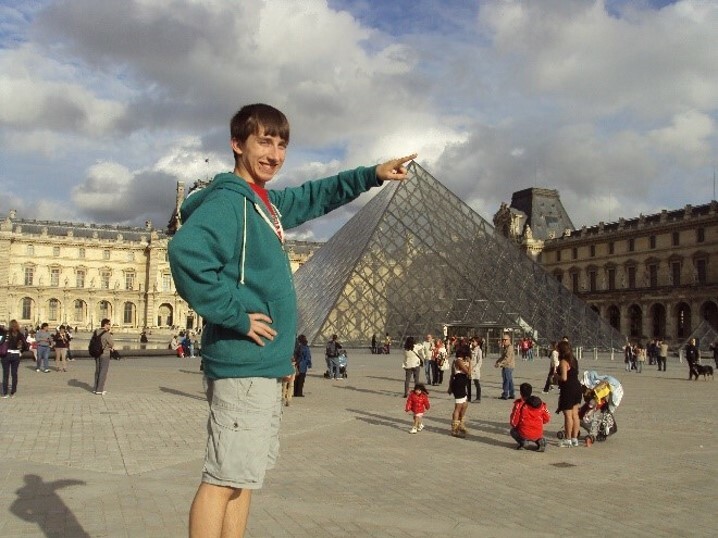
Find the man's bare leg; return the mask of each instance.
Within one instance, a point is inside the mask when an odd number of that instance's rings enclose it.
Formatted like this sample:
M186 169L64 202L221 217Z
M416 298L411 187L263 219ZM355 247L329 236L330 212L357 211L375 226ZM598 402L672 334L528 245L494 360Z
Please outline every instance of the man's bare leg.
M251 490L245 489L237 489L209 484L202 482L199 487L191 506L189 524L189 538L243 538L246 527L251 499Z

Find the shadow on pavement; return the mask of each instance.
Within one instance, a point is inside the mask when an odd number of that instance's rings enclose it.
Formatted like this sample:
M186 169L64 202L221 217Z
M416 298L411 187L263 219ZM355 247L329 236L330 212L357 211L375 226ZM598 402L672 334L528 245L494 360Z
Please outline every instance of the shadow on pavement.
M179 369L179 372L183 373L192 374L196 374L203 375L203 372L198 370L191 370Z
M392 396L390 397L402 396L401 391L379 390L375 390L359 388L351 386L344 384L333 384L332 387L347 390L352 390L358 392L371 394L375 394L383 396Z
M175 389L168 387L159 387L160 391L167 393L190 398L203 401L206 401L206 397L203 395L198 395L185 392Z
M17 497L10 507L10 511L15 515L25 521L37 524L46 536L69 536L81 538L90 538L90 536L84 529L57 493L59 489L70 486L85 485L84 481L68 479L45 483L39 475L29 474L24 477L25 485L16 491ZM58 530L58 520L64 523L63 528Z
M472 421L470 414L467 418L468 435L464 440L477 442L500 447L513 448L515 444L508 434L508 425L491 422L478 423ZM357 409L347 409L347 411L364 416L357 416L356 419L375 425L388 427L402 431L408 431L410 424L409 420L398 420L394 417L372 413ZM424 432L444 434L449 435L451 421L451 417L439 418L428 415L424 417L425 427ZM496 439L491 437L480 436L475 434L476 431L487 431L501 433L505 433L507 438L505 441ZM440 426L434 426L435 423Z
M73 379L68 380L68 386L85 389L85 390L89 392L93 392L95 388L91 385L85 382L73 378Z

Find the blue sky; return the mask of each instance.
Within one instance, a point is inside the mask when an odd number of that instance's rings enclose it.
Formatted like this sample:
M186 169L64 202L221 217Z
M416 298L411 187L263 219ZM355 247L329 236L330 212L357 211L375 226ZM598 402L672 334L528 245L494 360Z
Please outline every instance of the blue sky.
M288 159L275 184L278 188L417 150L420 163L487 219L517 190L532 186L557 188L576 226L706 202L712 198L717 142L718 75L714 52L718 47L718 2L641 0L411 1L326 0L243 2L228 0L127 0L105 3L94 0L4 1L0 11L0 216L13 208L24 218L142 225L147 218L163 228L172 209L176 181L190 182L231 168L227 120L241 105L261 100L287 112L293 129ZM367 200L363 197L355 203L294 232L295 237L326 239Z

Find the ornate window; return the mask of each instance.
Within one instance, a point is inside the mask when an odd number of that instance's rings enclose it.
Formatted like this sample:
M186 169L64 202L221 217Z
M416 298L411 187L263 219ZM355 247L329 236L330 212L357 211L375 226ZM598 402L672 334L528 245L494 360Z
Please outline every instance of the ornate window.
M74 301L74 309L73 307L74 313L74 321L79 323L84 322L85 306L84 301L78 299Z
M32 318L33 302L31 298L27 297L22 299L22 320L31 320Z
M54 287L58 287L60 282L60 273L61 269L58 267L51 267L50 270L50 286Z
M123 321L124 324L134 324L135 305L129 301L124 304Z
M162 291L165 292L170 292L171 290L171 275L168 273L162 275Z
M675 287L681 285L681 273L682 265L681 261L672 261L671 264L671 269L672 283Z
M59 300L53 298L49 300L48 317L48 321L59 321L59 315L60 305Z
M85 286L85 280L86 274L85 270L81 269L76 271L76 287L79 288L84 288Z
M126 273L125 274L125 289L128 290L134 290L135 280L135 276L136 276L134 272L128 272Z
M628 287L630 289L635 289L636 287L636 265L632 265L627 267Z
M28 266L24 267L24 285L27 286L32 286L34 283L34 267L32 266ZM23 319L27 319L29 318L25 318Z
M108 289L110 288L110 284L111 272L106 270L102 271L101 271L100 275L101 283L101 289Z

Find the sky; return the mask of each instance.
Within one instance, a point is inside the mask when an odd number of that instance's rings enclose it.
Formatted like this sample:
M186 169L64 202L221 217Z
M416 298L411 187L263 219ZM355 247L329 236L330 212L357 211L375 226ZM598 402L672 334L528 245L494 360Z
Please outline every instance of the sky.
M557 189L575 227L707 203L714 198L718 139L718 2L707 0L476 0L250 0L0 0L0 216L15 208L18 218L143 226L146 220L164 229L173 210L177 180L190 184L233 168L228 121L242 105L264 101L284 111L291 123L291 139L284 168L268 186L280 188L418 151L418 162L488 221L513 192L530 187ZM369 199L370 195L289 233L295 239L326 240Z

